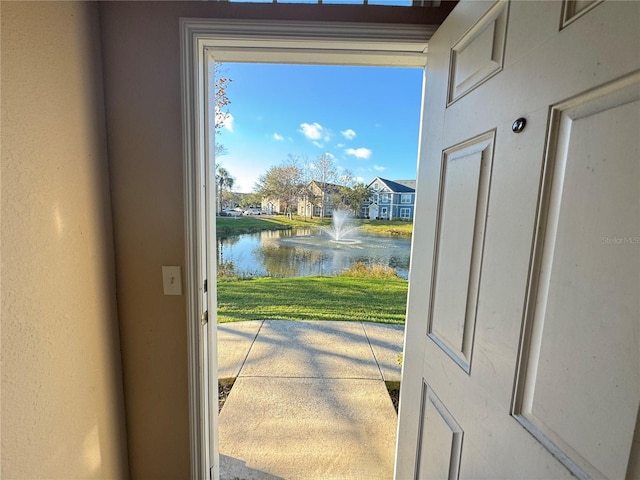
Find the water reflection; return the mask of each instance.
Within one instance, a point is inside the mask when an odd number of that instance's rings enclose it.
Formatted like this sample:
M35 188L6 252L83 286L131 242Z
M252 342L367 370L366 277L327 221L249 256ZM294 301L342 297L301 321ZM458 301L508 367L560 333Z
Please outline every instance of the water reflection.
M360 235L358 245L333 245L319 230L310 228L283 231L266 231L226 238L218 239L217 244L218 265L231 263L239 276L263 276L286 277L322 275L334 275L357 262L362 262L368 265L380 264L394 268L400 277L408 278L410 251L410 240L406 238L371 236Z

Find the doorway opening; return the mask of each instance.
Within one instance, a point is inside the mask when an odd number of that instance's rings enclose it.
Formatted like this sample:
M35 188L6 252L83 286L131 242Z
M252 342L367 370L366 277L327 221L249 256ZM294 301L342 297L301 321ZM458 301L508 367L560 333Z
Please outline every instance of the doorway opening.
M219 419L221 470L241 477L237 460L286 471L276 451L270 461L250 459L264 456L267 431L282 450L283 439L305 443L308 458L319 450L311 438L321 437L316 419L325 431L331 418L349 409L370 412L370 416L361 415L351 435L364 434L385 451L366 461L369 468L392 474L396 419L392 406L398 397L415 192L418 138L423 69L311 65L218 63L216 84L223 86L216 124L216 238L219 406L232 394ZM298 419L295 429L284 420L261 431L255 426L268 424L261 397L267 397L275 419L283 412ZM336 456L349 437L343 432L341 438L317 438ZM380 214L371 218L363 212L373 203L380 205ZM349 389L363 392L366 387L370 393L355 401ZM364 459L369 449L354 449L351 455ZM305 409L312 404L317 416L308 419ZM297 325L283 323L293 320L308 321ZM391 391L390 400L382 387L383 383ZM260 435L260 452L253 451ZM221 110L229 99L229 112Z
M188 21L182 23L183 39L183 82L185 150L185 193L187 252L186 278L188 298L192 464L193 475L212 469L216 477L219 466L218 448L217 401L214 391L217 378L216 297L216 241L216 190L216 167L214 162L215 140L211 133L216 113L211 101L215 93L214 85L209 80L217 62L262 62L286 64L295 63L342 65L424 67L426 62L426 42L430 35L430 26L405 26L381 30L378 26L326 24L311 23L302 29L298 25L263 22L248 23Z

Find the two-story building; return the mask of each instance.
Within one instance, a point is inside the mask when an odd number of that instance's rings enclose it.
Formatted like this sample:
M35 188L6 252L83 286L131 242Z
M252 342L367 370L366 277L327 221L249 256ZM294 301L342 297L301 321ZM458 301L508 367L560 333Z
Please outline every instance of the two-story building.
M340 186L332 183L324 182L320 182L316 180L312 180L308 185L303 195L299 196L297 212L299 216L314 217L328 217L332 216L335 202L335 198L340 192Z
M285 212L286 203L277 198L263 197L261 201L261 212L268 215L273 215L286 213Z
M376 219L385 219L390 220L394 219L409 220L413 220L415 208L415 192L416 180L390 180L376 177L367 185L372 193L370 200L363 205L363 213L365 218Z

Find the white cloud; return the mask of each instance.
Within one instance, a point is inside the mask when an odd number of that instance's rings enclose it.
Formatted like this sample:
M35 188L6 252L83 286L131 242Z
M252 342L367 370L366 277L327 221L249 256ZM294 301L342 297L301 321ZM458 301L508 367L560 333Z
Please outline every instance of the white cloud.
M317 147L319 148L323 148L324 146L324 145L317 141L313 141L312 143Z
M221 123L223 127L230 132L233 132L233 128L234 118L232 114L227 112L227 113L222 112L217 106L215 112L215 120L216 124Z
M273 136L274 139L278 141L280 141L284 140L284 137L278 134L279 133L274 133Z
M367 148L361 147L356 149L350 148L345 150L345 152L349 155L355 156L356 158L369 159L372 155L372 151Z
M364 177L360 176L359 176L355 178L358 183L363 183L364 181Z
M336 148L341 148L345 146L345 144L341 143L340 143L336 145L338 147Z
M318 140L322 138L324 133L324 128L320 124L316 123L310 124L306 123L302 123L300 126L300 130L303 135L310 140Z
M225 119L223 124L225 129L226 129L230 132L233 132L234 118L232 114L228 113Z
M384 171L386 168L382 166L378 165L374 165L374 170L379 171Z
M327 158L331 159L335 159L335 156L333 154L329 152L325 152L324 154Z
M344 131L339 132L343 135L344 139L345 137L347 140L351 140L356 137L356 133L355 131L351 129L348 129Z

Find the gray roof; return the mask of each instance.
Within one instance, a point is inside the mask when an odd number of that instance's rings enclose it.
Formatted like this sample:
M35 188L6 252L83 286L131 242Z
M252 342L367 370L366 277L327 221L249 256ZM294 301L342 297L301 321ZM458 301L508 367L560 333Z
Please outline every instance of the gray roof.
M396 180L393 182L404 185L414 190L415 192L416 184L416 180Z
M324 185L324 189L325 193L338 193L342 187L339 185L327 182L321 182L317 180L311 180L308 185L307 187L311 187L311 184L316 184L317 187L322 191Z
M398 180L394 181L386 179L379 177L375 177L380 181L384 183L392 192L399 193L415 193L416 180ZM376 179L369 184L370 186Z

